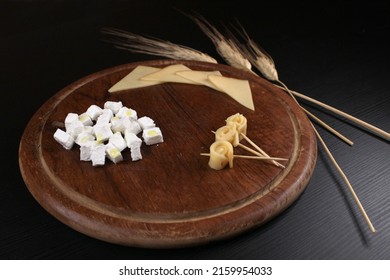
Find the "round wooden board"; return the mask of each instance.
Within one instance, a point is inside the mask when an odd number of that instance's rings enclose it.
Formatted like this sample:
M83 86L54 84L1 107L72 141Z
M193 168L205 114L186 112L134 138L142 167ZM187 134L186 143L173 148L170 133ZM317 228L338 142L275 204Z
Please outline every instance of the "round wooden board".
M22 137L19 152L19 162L22 175L29 190L37 201L50 213L71 228L98 239L118 244L143 247L162 248L197 245L230 237L265 223L288 207L304 190L313 172L317 155L316 139L310 123L300 108L282 91L263 79L228 66L189 61L157 60L123 65L104 70L76 81L53 96L37 111L28 124ZM66 150L52 138L58 122L63 122L68 112L83 113L92 103L101 106L108 100L119 101L137 111L139 116L150 116L163 131L164 143L151 146L142 145L143 160L132 162L129 149L123 151L124 160L117 165L107 160L105 166L93 167L91 163L79 161L79 149L75 146L70 150ZM255 111L247 109L226 95L204 86L169 83L109 94L108 89L138 65L161 67L181 63L195 70L219 70L225 76L249 80L253 95ZM271 156L287 158L284 169L263 161L235 158L234 167L216 171L208 167L208 158L199 153L207 153L214 139L213 131L224 125L227 117L236 113L242 113L248 120L248 136ZM250 154L239 148L235 148L235 154Z

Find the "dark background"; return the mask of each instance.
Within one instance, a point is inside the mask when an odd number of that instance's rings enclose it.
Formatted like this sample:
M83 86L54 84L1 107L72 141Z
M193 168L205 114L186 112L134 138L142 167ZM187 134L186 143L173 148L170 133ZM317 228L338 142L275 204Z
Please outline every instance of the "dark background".
M340 1L333 3L326 1L281 1L153 1L139 0L135 1L0 1L0 73L1 117L0 254L0 259L390 259L390 148L389 143L315 107L307 107L324 120L353 140L356 144L351 148L323 130L319 130L353 185L366 210L378 232L374 235L370 233L348 190L321 147L313 176L304 193L289 209L267 224L235 238L194 248L156 250L126 247L105 243L81 234L62 224L47 213L31 196L20 175L18 163L18 145L24 129L35 111L48 99L65 86L91 73L120 64L157 58L144 55L138 55L115 49L102 40L101 27L113 27L161 38L198 49L219 59L212 44L194 24L177 10L200 13L218 27L239 20L253 38L273 56L281 79L291 88L334 106L390 132L390 42L390 11L388 1Z

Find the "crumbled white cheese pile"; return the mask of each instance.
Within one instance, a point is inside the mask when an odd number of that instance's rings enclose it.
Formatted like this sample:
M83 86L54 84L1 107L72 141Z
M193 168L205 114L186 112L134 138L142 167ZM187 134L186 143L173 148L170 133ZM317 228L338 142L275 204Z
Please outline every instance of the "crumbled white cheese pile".
M117 163L123 160L122 152L128 147L130 150L132 161L136 161L142 159L141 149L142 141L147 145L152 145L164 142L163 137L160 127L156 127L154 120L146 116L138 118L136 111L123 105L121 101L106 101L103 108L96 105L91 105L83 114L72 113L68 113L65 119L65 130L58 128L52 137L67 150L71 150L75 143L80 147L80 161L91 161L93 166L100 166L105 164L105 159L109 158L112 162ZM142 133L143 141L137 135Z

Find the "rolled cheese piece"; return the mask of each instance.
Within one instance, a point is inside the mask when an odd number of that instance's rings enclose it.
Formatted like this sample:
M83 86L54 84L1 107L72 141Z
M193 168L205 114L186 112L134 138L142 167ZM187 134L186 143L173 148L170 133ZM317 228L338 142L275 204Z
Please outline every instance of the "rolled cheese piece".
M215 140L218 141L224 140L230 142L234 147L238 146L239 140L239 135L235 123L227 125L226 125L219 128L215 133Z
M235 125L239 136L240 141L242 138L241 133L245 135L246 135L247 131L247 121L246 117L241 114L237 113L237 114L231 116L226 119L226 123L228 126L231 125Z
M221 140L222 141L215 141L210 147L210 154L209 165L212 169L219 170L225 168L229 163L229 167L232 168L233 166L233 147L231 143L230 142Z

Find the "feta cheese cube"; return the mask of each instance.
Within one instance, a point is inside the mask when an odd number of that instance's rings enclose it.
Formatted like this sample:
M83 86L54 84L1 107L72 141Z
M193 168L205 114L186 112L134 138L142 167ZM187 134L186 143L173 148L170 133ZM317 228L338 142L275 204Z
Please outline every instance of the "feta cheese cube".
M110 123L113 116L113 112L111 110L107 109L103 109L102 112L97 119L96 124L101 125L108 124Z
M68 125L66 131L69 134L74 138L77 138L78 135L84 131L84 127L83 123L79 120L77 120L79 119L75 120L69 124Z
M118 113L115 115L120 118L124 118L125 117L133 120L137 120L137 112L134 110L125 106L123 106L123 107L119 109Z
M109 143L113 144L120 152L124 150L127 146L125 139L123 138L121 133L119 132L115 132L109 139Z
M151 145L164 142L163 141L163 136L161 131L159 127L152 127L154 128L150 128L143 130L142 138L143 136L144 141L147 145Z
M95 125L94 128L94 133L96 137L96 141L100 143L102 143L109 140L109 139L113 134L112 129L111 131L110 125Z
M127 130L137 135L138 134L143 131L140 125L136 120L132 120L130 119L124 118L122 123L125 128L125 132Z
M89 144L87 143L95 140L95 138L92 134L85 131L81 133L76 137L75 143L79 145L79 146L83 146Z
M142 141L136 134L129 130L126 130L125 133L125 138L124 138L126 142L128 148L131 148L133 146L141 146L142 142Z
M117 163L123 160L123 157L121 153L118 148L115 147L112 143L108 143L106 146L106 154L109 159L116 164Z
M144 130L150 128L155 127L155 125L154 120L146 116L144 116L142 117L137 120L139 124L143 131Z
M92 120L96 121L98 117L103 113L103 109L100 107L96 105L91 105L87 110L86 112Z
M132 161L136 161L142 159L141 149L142 141L138 136L130 131L126 130L125 133L125 138L127 146L130 148L131 155Z
M92 165L95 166L100 166L105 164L106 150L106 146L102 144L98 144L98 145L93 146L91 152L91 157Z
M93 125L93 122L91 118L87 113L82 113L84 114L79 115L78 120L79 118L79 122L80 120L84 126L89 126Z
M130 150L132 161L137 161L142 159L141 148L141 146L131 146Z
M124 121L125 119L120 118L116 116L111 119L111 128L114 133L119 132L124 132L125 128Z
M74 143L74 138L70 135L64 131L58 128L54 134L53 136L56 141L62 145L65 149L69 150L73 147Z
M78 120L78 114L74 113L68 113L65 119L64 123L65 125L65 129L67 130L70 124L75 121Z
M113 113L114 114L118 113L118 112L123 106L122 102L120 101L116 102L112 101L106 101L104 104L104 109L110 109Z

